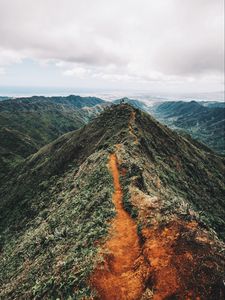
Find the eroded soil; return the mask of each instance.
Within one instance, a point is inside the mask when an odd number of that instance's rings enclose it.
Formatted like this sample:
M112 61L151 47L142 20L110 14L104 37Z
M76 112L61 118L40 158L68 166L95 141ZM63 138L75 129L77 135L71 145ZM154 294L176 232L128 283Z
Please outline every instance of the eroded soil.
M116 217L112 220L110 233L102 248L101 254L104 260L96 268L91 277L91 285L96 290L98 295L96 299L105 300L170 300L174 299L191 300L204 300L225 299L224 273L225 265L223 254L214 247L215 243L208 234L206 230L202 229L196 221L186 221L175 216L168 223L159 222L156 217L151 226L144 225L145 218L159 214L161 205L160 199L146 195L142 192L131 191L132 203L138 208L139 214L138 220L142 222L142 229L138 235L137 222L125 210L123 206L123 194L119 178L126 175L127 171L124 167L119 168L117 156L114 152L109 158L109 167L112 174L114 185L114 192L112 198L116 211ZM135 120L135 112L132 112L129 124L129 131L134 139L134 145L139 142L133 128ZM119 145L115 148L119 151ZM159 189L160 184L156 184Z
M111 154L109 160L110 169L112 173L114 184L113 202L115 206L117 215L116 216L112 223L111 229L111 233L109 238L103 247L103 252L107 252L104 257L105 257L104 263L98 266L92 277L92 283L102 300L123 299L131 300L134 299L139 299L143 292L144 288L144 283L147 277L148 269L141 253L141 248L137 231L137 227L134 221L124 209L122 203L122 199L123 195L119 179L119 172L116 154Z

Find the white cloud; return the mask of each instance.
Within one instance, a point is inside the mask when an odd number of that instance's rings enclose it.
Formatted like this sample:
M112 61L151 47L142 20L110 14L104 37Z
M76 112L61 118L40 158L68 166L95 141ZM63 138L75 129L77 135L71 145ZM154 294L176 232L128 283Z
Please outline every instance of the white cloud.
M22 62L23 57L24 59L23 55L19 54L16 50L12 49L5 49L0 46L0 66L5 66L10 65L14 63L18 63Z
M106 0L20 0L0 0L0 39L1 43L0 54L0 66L21 62L25 58L37 60L43 64L54 63L67 78L73 76L81 79L96 78L106 80L131 82L135 81L148 83L156 81L175 82L195 80L215 78L221 82L224 63L224 29L223 0L116 0L112 1Z
M0 67L0 76L5 74L5 69L2 67Z
M77 67L72 69L66 70L62 73L66 76L75 76L80 78L84 78L86 75L91 73L92 72L88 69L81 67Z

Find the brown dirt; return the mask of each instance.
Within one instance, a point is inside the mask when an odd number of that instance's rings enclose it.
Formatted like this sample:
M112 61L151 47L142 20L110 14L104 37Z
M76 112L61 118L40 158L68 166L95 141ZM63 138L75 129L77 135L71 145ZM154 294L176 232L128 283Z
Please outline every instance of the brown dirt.
M91 277L91 284L96 290L99 296L95 299L106 300L164 300L172 299L193 300L224 299L224 292L223 283L221 275L225 265L224 259L216 253L210 245L211 243L207 233L200 229L197 222L180 220L176 218L165 225L160 225L157 221L150 227L145 227L142 231L142 246L140 243L136 224L123 207L122 201L123 195L119 179L119 172L116 154L111 154L109 160L109 166L113 176L114 186L113 201L117 213L112 222L109 238L102 247L103 262L97 266ZM147 205L146 209L155 211L149 198L151 206ZM139 199L143 204L145 200Z
M117 158L115 154L110 154L109 164L113 177L114 185L113 202L115 206L117 214L112 223L111 231L111 235L103 247L103 251L108 252L105 256L105 260L103 264L98 266L93 275L91 281L93 286L97 291L101 300L124 299L129 300L139 299L143 292L144 288L144 283L147 276L148 269L141 254L141 248L139 242L139 238L137 234L137 227L134 221L124 209L122 203L122 199L123 195L119 179L119 172L117 164Z
M224 299L223 274L225 264L224 260L210 245L210 240L208 234L200 229L198 223L194 221L188 222L176 219L163 226L156 225L146 228L142 231L145 241L143 248L143 255L150 265L151 273L149 283L149 287L154 290L152 300L170 299L200 300L217 299Z
M157 228L147 229L147 228L143 230L143 234L146 240L144 247L144 254L150 263L152 269L152 273L151 284L154 288L154 294L152 299L157 300L165 299L172 296L176 294L180 287L179 283L178 276L176 269L171 260L174 254L173 248L172 246L177 237L178 233L177 230L173 230L176 228L166 228L161 231Z
M110 233L108 239L102 247L103 262L98 265L91 276L90 281L93 288L97 291L98 295L95 299L106 300L170 300L174 299L191 300L225 299L225 292L223 284L222 275L225 265L224 258L211 247L215 242L210 239L207 233L200 228L197 222L184 221L175 217L162 226L155 216L160 214L161 200L157 197L150 197L141 192L130 190L132 194L131 201L138 208L139 214L138 220L143 224L141 244L137 231L137 226L135 222L123 208L123 194L119 179L120 175L125 176L127 171L124 167L119 174L118 161L116 154L110 154L109 161L109 166L112 173L114 185L114 191L112 199L116 210L116 216L112 221ZM128 126L130 134L134 137L134 143L138 144L138 139L134 131L133 126L135 119L135 112L132 112ZM155 220L149 228L145 221L150 216ZM161 186L159 178L156 185L160 189ZM120 145L115 148L119 151Z

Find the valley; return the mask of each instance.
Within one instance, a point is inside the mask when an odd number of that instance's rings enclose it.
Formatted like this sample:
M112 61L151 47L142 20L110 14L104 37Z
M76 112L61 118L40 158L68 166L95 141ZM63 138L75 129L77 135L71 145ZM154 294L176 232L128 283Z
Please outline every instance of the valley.
M77 129L85 125L95 116L102 111L103 107L97 105L103 105L104 101L100 99L92 97L83 98L79 96L57 97L39 97L35 96L28 98L21 98L2 101L0 103L0 137L1 141L0 150L0 166L1 170L0 179L7 174L11 167L15 166L19 162L23 161L28 156L36 152L42 147L63 134Z
M171 128L176 130L182 134L188 134L197 140L203 143L211 149L218 153L225 154L225 139L224 135L225 129L225 107L223 102L214 103L199 101L200 102L193 101L187 102L177 101L172 101L170 102L166 102L156 105L152 108L152 112L155 117L161 122L162 122Z

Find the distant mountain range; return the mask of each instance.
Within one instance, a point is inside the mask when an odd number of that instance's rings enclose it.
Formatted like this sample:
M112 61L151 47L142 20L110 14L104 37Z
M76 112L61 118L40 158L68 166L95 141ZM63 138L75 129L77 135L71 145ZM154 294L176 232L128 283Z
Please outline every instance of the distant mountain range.
M36 152L41 147L63 134L81 127L86 124L104 110L108 106L122 102L128 103L134 107L140 109L153 115L156 119L174 129L179 131L183 134L188 133L194 138L203 143L218 153L225 154L225 148L224 132L225 128L225 105L221 102L194 101L188 102L178 101L174 101L159 103L149 106L143 102L138 100L125 98L119 99L112 102L108 102L96 97L83 97L71 95L67 97L50 97L34 96L29 98L3 99L0 103L0 138L1 142L0 147L0 163L1 173L0 178L7 174L11 167L23 160L31 154Z
M189 102L177 101L179 102L172 101L170 102L165 102L158 105L153 106L151 111L154 116L160 121L172 128L172 129L181 130L189 134L194 138L202 142L209 147L215 151L219 153L225 154L225 104L223 103L198 102L194 101Z
M77 129L86 124L89 120L103 109L105 101L92 97L69 96L67 97L39 97L35 96L30 98L21 98L2 101L0 103L0 163L1 173L0 177L4 176L8 171L11 166L17 163L36 151L46 144L52 141L64 133ZM92 113L91 111L91 107L95 107Z

